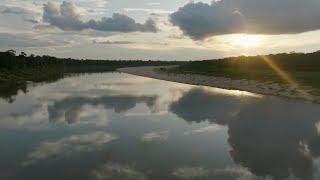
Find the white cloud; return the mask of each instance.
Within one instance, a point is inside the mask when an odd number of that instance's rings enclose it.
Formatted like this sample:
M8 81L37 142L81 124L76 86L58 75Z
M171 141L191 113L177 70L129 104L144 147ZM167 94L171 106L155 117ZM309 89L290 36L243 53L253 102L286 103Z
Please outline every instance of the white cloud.
M83 21L81 16L76 12L76 7L74 3L64 1L60 6L60 8L56 7L54 4L50 3L44 5L43 11L43 17L44 21L49 23L54 26L58 27L63 30L68 30L79 31L89 29L101 31L122 32L134 32L138 31L143 32L157 32L157 28L155 23L153 20L149 19L143 24L138 23L133 19L123 14L115 13L110 18L104 17L100 20L96 20L92 19L88 21Z

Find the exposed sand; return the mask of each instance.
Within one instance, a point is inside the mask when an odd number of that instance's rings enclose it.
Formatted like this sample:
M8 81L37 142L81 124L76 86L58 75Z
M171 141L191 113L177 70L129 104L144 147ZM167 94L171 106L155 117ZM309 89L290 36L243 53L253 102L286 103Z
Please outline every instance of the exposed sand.
M244 80L246 79L238 80L232 80L228 78L199 75L190 74L186 74L166 73L156 69L161 67L146 66L148 67L139 67L121 68L117 70L120 72L146 77L158 79L163 80L195 85L200 85L213 87L232 90L238 90L250 92L265 95L269 95L283 97L293 99L301 99L320 103L320 90L310 87L299 87L299 89L294 88L288 85L271 82L261 82L250 80Z

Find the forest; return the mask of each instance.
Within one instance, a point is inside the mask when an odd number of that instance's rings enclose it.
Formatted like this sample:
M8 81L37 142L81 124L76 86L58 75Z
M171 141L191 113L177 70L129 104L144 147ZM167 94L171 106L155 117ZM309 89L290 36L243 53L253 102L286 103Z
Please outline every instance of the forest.
M21 90L27 93L27 83L30 82L38 83L43 82L52 82L57 80L66 76L76 75L80 73L99 73L103 72L114 71L118 68L126 67L145 66L181 65L187 62L175 61L159 61L127 60L89 60L91 59L80 60L68 58L60 58L44 55L45 56L28 55L24 52L17 54L15 50L9 50L5 52L0 52L0 97L4 98L8 101L12 101L14 96Z

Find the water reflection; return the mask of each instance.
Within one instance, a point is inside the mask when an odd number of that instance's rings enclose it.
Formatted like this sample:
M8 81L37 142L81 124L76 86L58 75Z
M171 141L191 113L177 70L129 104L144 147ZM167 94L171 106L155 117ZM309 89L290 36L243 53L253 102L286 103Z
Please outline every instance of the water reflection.
M104 180L108 179L117 180L146 180L148 179L146 175L144 173L137 170L135 168L133 165L124 165L116 163L107 163L105 164L93 171L93 178L97 180Z
M4 99L5 100L10 103L13 103L15 100L15 96L17 96L20 90L21 91L24 93L27 93L27 83L25 82L12 82L10 83L2 83L0 86L0 98Z
M13 103L0 102L0 179L110 179L228 179L232 180L237 179L319 179L320 156L320 106L311 103L237 93L220 89L184 85L121 74L101 74L67 78L57 82L31 88L28 94L18 94Z
M309 103L297 102L274 98L247 98L244 100L238 97L214 94L209 91L199 88L195 88L186 93L176 102L171 105L171 111L175 113L180 117L189 122L200 122L206 120L219 124L225 124L228 126L229 142L231 147L230 154L236 163L240 164L249 169L253 174L263 177L272 177L276 179L281 179L288 178L291 174L300 179L312 179L317 167L314 167L313 160L314 156L319 154L320 137L318 137L318 130L316 125L320 118L319 106Z
M140 139L144 142L152 142L163 141L167 140L169 136L169 132L167 131L164 131L160 132L152 132L143 134L142 138Z
M51 106L48 107L49 116L49 120L54 123L58 122L65 121L70 124L77 123L80 119L80 115L84 110L85 106L102 106L106 109L111 109L118 113L125 112L135 107L137 103L145 103L149 107L153 107L157 96L143 96L121 95L117 96L106 96L94 98L80 97L68 98L61 101L56 102Z
M231 94L225 93L226 94L216 92L211 89L207 88L194 88L189 91L183 94L183 96L177 101L173 102L170 106L170 111L176 114L181 118L189 122L196 122L198 123L203 121L207 121L219 124L224 125L231 119L236 116L240 111L242 107L249 103L248 101L253 99L253 97L241 96L236 96Z
M38 80L33 83L30 81L23 80L21 79L17 81L7 82L0 84L0 99L3 99L9 103L13 103L18 95L19 95L19 92L21 92L25 94L28 93L28 86L33 85L31 86L55 82L65 77L76 76L81 75L79 74L57 74L53 76L44 77L40 78L42 80Z
M276 99L270 100L262 100L244 108L238 115L235 120L229 122L229 142L232 148L230 154L235 161L249 168L251 172L259 176L270 176L276 179L283 179L289 177L291 173L296 177L300 179L313 179L313 175L316 169L313 164L313 157L311 153L315 147L310 145L310 141L314 141L315 139L319 139L315 123L319 121L320 113L319 108L309 104L304 104L292 102L288 102L284 103Z
M65 156L69 156L75 153L84 152L88 152L100 148L107 143L117 139L117 136L113 134L101 132L93 132L95 133L77 135L73 135L69 137L65 137L55 141L47 141L43 142L33 151L28 155L28 159L22 165L27 166L41 160L48 160L48 158Z

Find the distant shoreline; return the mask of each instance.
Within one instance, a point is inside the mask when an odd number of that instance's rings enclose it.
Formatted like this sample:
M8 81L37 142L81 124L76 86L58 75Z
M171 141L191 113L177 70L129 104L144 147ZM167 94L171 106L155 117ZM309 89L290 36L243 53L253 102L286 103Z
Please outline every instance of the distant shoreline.
M146 77L162 80L181 83L193 85L197 85L214 87L219 88L231 90L236 90L245 91L258 94L264 95L268 95L286 98L293 99L297 99L311 101L316 103L320 103L320 96L309 95L309 92L319 92L320 90L315 88L307 87L302 87L305 89L295 89L286 84L282 84L271 82L260 82L252 80L244 80L246 79L238 80L233 80L229 78L209 76L205 75L189 74L175 73L161 72L158 68L162 67L148 66L138 67L120 68L116 71L120 72ZM161 66L165 68L171 66Z

